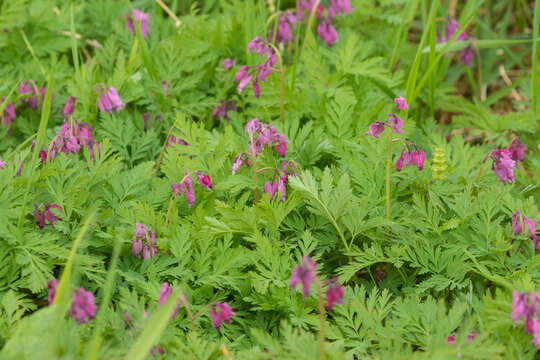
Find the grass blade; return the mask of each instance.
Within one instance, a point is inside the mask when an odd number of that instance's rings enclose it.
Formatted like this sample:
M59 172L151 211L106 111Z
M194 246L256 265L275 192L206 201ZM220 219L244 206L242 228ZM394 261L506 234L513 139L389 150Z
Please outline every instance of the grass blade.
M538 84L539 71L538 66L538 35L540 23L540 1L535 1L534 15L533 26L533 38L532 61L531 92L531 105L533 112L533 116L537 115L536 114L537 106Z

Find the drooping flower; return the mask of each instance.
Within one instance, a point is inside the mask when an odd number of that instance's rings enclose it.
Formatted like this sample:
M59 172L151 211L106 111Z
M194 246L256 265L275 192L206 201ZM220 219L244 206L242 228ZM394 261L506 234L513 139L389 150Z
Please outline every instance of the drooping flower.
M511 158L509 149L499 149L497 150L492 150L489 156L493 161L492 164L492 169L498 177L502 183L508 183L514 181L514 173L516 162Z
M60 214L63 214L62 208L59 205L46 202L39 206L36 204L34 204L34 215L36 223L42 230L46 224L46 220L54 229L54 224L59 220L59 216L58 216L51 210L54 209L60 212Z
M209 313L212 323L216 330L219 330L222 322L229 324L231 317L236 315L227 303L215 302L211 306Z
M410 166L412 165L417 166L420 171L423 169L425 159L425 155L424 151L418 148L415 144L411 143L407 143L402 150L401 156L398 159L396 163L396 169L398 172L401 171L403 166Z
M164 349L159 345L157 345L150 349L151 356L152 355L154 359L155 360L157 360L157 354L162 355L164 354Z
M512 311L511 316L512 320L514 321L515 325L519 325L521 318L526 319L529 314L529 292L521 293L517 291L513 291Z
M14 120L16 116L14 103L10 103L5 106L2 114L0 114L0 125L2 126L6 126L12 123ZM0 101L0 105L4 103L6 97L2 97Z
M228 71L229 70L236 64L236 61L230 58L225 58L221 64L221 65L223 69Z
M157 250L155 246L155 233L152 229L141 223L136 223L136 227L132 241L132 253L135 257L140 258L141 251L143 254L143 259L145 260L149 259L157 254Z
M0 158L0 169L4 169L5 165L6 167L7 162L2 160L1 156Z
M147 38L149 19L149 14L136 9L132 11L134 12L129 14L125 24L127 28L132 34L136 34L135 26L135 22L133 17L134 15L135 19L140 26L141 35L146 39Z
M508 148L508 149L510 153L510 157L515 161L523 161L524 159L526 149L524 145L519 139L520 138L515 138L511 143Z
M47 281L48 295L48 301L49 305L52 305L53 304L56 293L56 292L58 285L58 281L56 278L52 278Z
M407 103L405 98L401 96L399 97L394 99L394 101L399 110L404 110L409 109L409 105Z
M512 227L515 235L521 234L522 230L522 224L527 230L528 228L527 234L532 238L535 234L535 224L534 220L531 219L521 215L519 211L515 211L512 215Z
M73 300L70 311L70 316L74 318L78 324L88 323L88 319L94 319L97 309L97 307L94 302L94 297L92 293L81 287L73 293Z
M195 169L195 173L197 177L197 181L198 181L200 185L210 190L211 188L212 190L213 185L210 178L208 174L203 174L203 173L196 170Z
M293 269L290 280L290 286L292 290L296 289L297 285L301 283L303 288L303 294L304 298L308 297L310 293L310 288L311 284L315 281L316 271L316 265L309 256L302 256L302 262Z
M25 81L18 86L18 91L20 95L31 94L36 95L37 93L36 89L34 87L29 81ZM38 105L38 98L34 96L32 96L25 98L21 99L21 103L25 103L29 104L32 109L37 109Z
M272 71L275 64L278 58L274 51L266 42L266 41L259 37L255 37L248 45L248 52L252 52L267 59L261 64L252 66L243 65L237 73L233 81L238 82L237 89L238 93L242 93L249 83L253 80L253 89L256 97L260 96L260 90L259 81L265 82Z
M77 153L84 147L85 147L89 150L91 159L95 161L96 148L99 154L100 148L99 143L93 139L92 134L93 129L89 124L80 122L75 120L70 122L66 119L54 138L46 149L42 149L39 154L42 163L46 163L47 159L53 159L59 151L66 154Z
M237 155L236 155L233 161L232 172L233 176L239 170L243 163L244 164L248 167L250 166L248 154L242 153Z
M332 311L335 303L343 304L344 290L343 286L338 282L336 278L334 278L329 280L327 291L326 289L327 305L329 310Z
M167 147L169 147L173 145L174 144L189 146L189 144L182 139L180 138L178 138L173 135L169 138Z
M107 90L101 89L100 94L98 101L98 106L101 111L107 112L111 115L113 110L118 112L124 108L124 104L119 96L119 95L115 88L109 87Z
M64 118L68 118L73 114L75 109L74 106L76 102L76 98L71 96L69 96L63 109L62 113L64 117Z
M342 14L344 15L353 11L353 8L351 7L350 0L329 0L330 4L328 8L328 17L330 21L333 21L334 16L337 14Z
M173 193L173 199L178 195L184 193L188 204L189 209L195 202L195 196L192 181L188 171L186 169L186 174L180 183L171 185L171 189Z
M169 282L163 282L160 290L159 297L158 305L161 307L168 299L172 294L172 287L167 283ZM171 319L175 317L178 313L179 312L179 308L181 304L180 300L179 300L176 305L175 309L171 315Z
M308 17L311 13L315 5L316 1L317 0L298 0L297 3L297 17L299 21L304 21L305 17L304 11L308 11L307 12Z
M293 25L297 22L294 16L290 11L286 16L280 16L278 22L275 40L278 43L286 44L287 43L292 42L293 38L291 29L291 25ZM270 30L268 38L272 41L274 37L273 34L273 25ZM294 19L292 24L290 19Z
M455 19L450 19L445 23L444 30L444 34L442 37L437 33L437 43L446 42L451 39L451 38L458 29L459 25ZM461 63L467 66L471 66L471 64L474 54L471 46L469 45L462 50L460 54L460 59ZM465 31L463 32L456 37L456 41L461 41L474 40L477 38L469 38ZM447 52L444 56L448 56Z
M455 336L453 335L451 335L447 337L447 343L451 345L454 345L455 343Z
M228 114L229 111L237 111L236 103L235 101L221 100L220 100L218 104L215 108L212 114L214 118L223 119L230 121L229 115Z
M533 335L532 344L536 346L539 350L540 348L540 321L536 318L535 317L532 321L532 331Z
M328 22L324 20L318 25L318 26L317 30L319 35L324 42L326 42L327 45L331 47L334 43L338 41L338 35L336 30L333 25L332 25Z
M403 122L402 118L399 117L392 113L392 114L389 115L388 122L389 126L391 127L394 132L403 134Z
M373 122L375 123L370 124L369 131L364 134L369 135L370 135L376 138L379 138L379 136L383 131L384 133L385 126L385 122L379 121Z

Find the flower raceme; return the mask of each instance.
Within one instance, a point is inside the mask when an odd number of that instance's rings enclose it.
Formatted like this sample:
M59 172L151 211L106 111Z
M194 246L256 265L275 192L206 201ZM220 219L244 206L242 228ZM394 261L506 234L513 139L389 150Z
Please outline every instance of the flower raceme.
M533 219L528 218L523 215L521 215L519 211L515 211L512 215L512 228L515 235L519 235L522 231L533 241L536 251L540 253L540 221L538 222L539 226L538 229Z
M425 159L425 155L424 151L420 149L413 143L407 143L403 148L401 154L396 163L396 169L399 173L401 171L403 166L417 166L420 171L423 169Z
M57 210L61 214L63 214L62 208L59 205L46 202L39 206L36 204L34 204L34 216L36 223L40 229L44 228L47 221L54 229L54 225L60 218L51 210L53 209Z
M135 8L132 13L128 14L128 17L125 24L128 31L132 33L132 34L136 34L134 17L137 22L140 26L141 34L145 40L147 38L149 21L149 14L141 11Z
M516 165L516 161L511 158L511 152L507 149L499 149L495 150L492 150L488 156L483 160L486 161L488 157L493 160L492 165L492 169L502 183L514 182L515 179L514 172Z
M296 26L297 22L296 18L293 13L288 9L284 15L280 15L279 17L275 39L276 42L282 44L291 43L293 39L292 31L291 30L291 26ZM268 38L271 42L274 38L273 33L273 28L272 26L269 32Z
M450 19L445 23L444 30L444 34L442 37L438 32L437 37L437 43L444 43L450 40L450 39L454 34L457 30L459 26L455 19ZM471 46L469 45L460 52L460 59L461 63L467 66L471 66L472 59L474 54ZM476 38L469 38L466 32L462 32L457 38L456 41L476 40ZM447 52L444 56L448 56Z
M15 105L12 103L10 103L5 106L3 111L0 115L0 123L2 127L6 126L12 123L14 120L16 116L15 109ZM0 101L0 105L4 104L5 98L6 97L2 97Z
M141 223L136 223L136 227L132 241L132 253L135 257L140 258L141 251L143 254L143 259L145 260L149 259L157 254L157 250L155 246L155 233L152 229Z
M262 57L266 58L263 64L252 66L243 65L237 73L234 79L235 82L238 82L237 90L240 95L249 83L253 80L253 90L256 98L260 97L260 90L259 81L266 82L267 78L273 70L274 66L278 59L277 55L271 47L260 37L255 37L248 45L248 52L252 52Z
M39 92L42 101L44 100L47 89L47 87L40 88L38 89L33 82L25 81L19 85L18 89L19 95L24 95L28 94L31 95L26 98L21 99L21 103L25 104L25 103L29 105L34 110L38 108L39 101L37 96ZM54 97L54 93L52 93L51 101Z
M274 174L273 180L266 182L264 188L265 192L269 195L272 201L277 192L281 192L281 199L284 203L286 199L286 184L288 180L289 175L295 176L294 170L295 168L293 161L286 161L282 163L282 169L275 169Z
M180 183L175 184L171 184L171 190L173 194L171 199L173 200L179 195L184 194L189 208L194 204L195 200L195 196L192 179L190 174L186 169L185 174L186 174ZM194 172L199 183L202 186L209 190L211 190L213 186L209 175L195 170Z
M230 121L230 119L228 113L230 111L237 111L236 103L235 101L221 100L220 100L218 104L215 108L212 114L213 117L219 119L224 119L228 121Z
M236 316L236 315L232 310L230 306L226 302L222 303L220 302L216 302L210 305L209 315L211 319L213 325L215 329L219 331L221 326L222 322L229 324L231 317Z
M111 115L113 110L118 112L124 108L124 104L120 98L118 93L114 87L108 87L108 89L100 88L100 94L98 100L98 106L101 111L107 112Z
M73 299L70 311L70 314L76 321L79 324L87 323L88 319L92 319L96 316L97 307L94 302L94 297L92 293L81 287L73 293Z
M95 161L95 148L99 153L100 149L99 143L93 139L92 134L93 128L88 124L80 122L76 120L69 122L66 119L58 132L57 130L56 137L51 142L47 149L40 149L39 156L42 163L46 163L47 159L52 160L58 152L62 152L66 154L77 153L84 147L85 147L89 150L91 159Z
M393 112L388 115L388 118L386 122L380 121L375 121L374 123L370 124L369 131L364 134L369 135L379 139L379 135L384 132L386 125L394 132L403 134L403 119L394 114L396 113ZM394 99L396 106L395 110L402 110L409 109L409 106L406 101L404 97L399 97Z

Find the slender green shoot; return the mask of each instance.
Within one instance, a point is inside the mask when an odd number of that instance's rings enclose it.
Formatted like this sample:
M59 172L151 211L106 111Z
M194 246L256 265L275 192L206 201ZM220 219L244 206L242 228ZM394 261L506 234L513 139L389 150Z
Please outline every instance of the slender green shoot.
M539 76L538 55L538 37L540 22L540 1L535 1L534 15L533 26L533 38L532 61L531 59L532 65L531 88L531 105L533 112L533 116L536 116L537 107L538 85Z

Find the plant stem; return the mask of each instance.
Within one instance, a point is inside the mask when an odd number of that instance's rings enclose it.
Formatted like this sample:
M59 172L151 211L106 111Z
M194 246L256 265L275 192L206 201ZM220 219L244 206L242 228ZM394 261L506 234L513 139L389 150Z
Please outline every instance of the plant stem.
M533 112L533 116L537 115L536 114L537 108L538 86L539 73L538 58L538 38L540 22L540 1L535 1L534 15L533 26L533 37L532 64L531 89L531 104Z
M189 305L186 300L184 296L183 295L179 297L182 304L186 310L187 313L191 323L191 327L192 331L196 334L196 328L194 320L195 320L191 311Z
M281 54L277 48L271 43L268 44L273 48L273 49L277 56L279 61L280 73L280 119L283 125L284 121L284 73L283 62Z
M168 224L170 213L171 212L174 200L174 197L171 197L168 208L165 221L165 227L169 226L168 225Z
M485 160L481 165L481 166L475 179L475 185L477 185L479 181L481 175L483 171L485 164Z
M170 129L162 147L157 163L156 168L156 174L158 174L161 161L166 147L169 139L175 127L175 125L173 124Z
M311 28L313 24L315 16L316 10L321 0L317 0L311 10L306 31L306 32L302 46L300 56L303 55L307 41L309 35L310 36L311 34Z
M253 180L255 185L254 194L254 204L255 204L259 201L260 197L257 187L258 183L258 173L256 163L256 159L254 143L253 136L254 135L250 134L251 149L250 153L251 153L252 166L253 172Z
M325 330L325 316L324 301L322 291L322 287L320 282L317 276L315 276L315 281L317 292L318 305L319 309L320 329L319 336L320 334L320 349L319 360L326 360L325 343L325 337L326 339Z
M387 220L390 220L390 173L392 157L392 139L393 131L390 131L387 157L386 168L386 216Z

